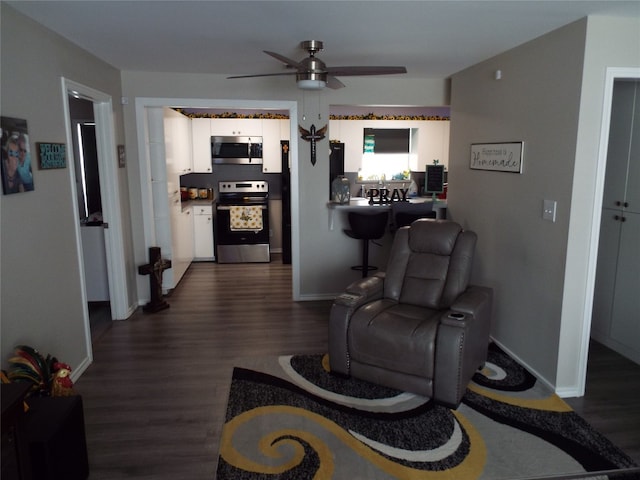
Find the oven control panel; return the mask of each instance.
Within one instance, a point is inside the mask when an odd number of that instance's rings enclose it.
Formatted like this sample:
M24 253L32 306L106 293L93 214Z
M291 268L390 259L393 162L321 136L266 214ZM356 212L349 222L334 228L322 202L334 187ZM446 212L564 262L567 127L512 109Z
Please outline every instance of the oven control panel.
M268 192L268 181L251 180L253 181L221 181L218 185L218 191L221 193L256 193L260 192L264 193Z

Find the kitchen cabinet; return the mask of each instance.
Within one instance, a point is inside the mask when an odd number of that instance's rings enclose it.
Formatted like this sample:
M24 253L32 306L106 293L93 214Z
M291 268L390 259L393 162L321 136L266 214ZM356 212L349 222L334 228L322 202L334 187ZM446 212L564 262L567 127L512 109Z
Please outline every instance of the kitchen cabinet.
M178 164L184 147L190 156L190 129L184 127L184 120L190 120L169 108L147 108L147 122L150 140L148 146L151 180L155 242L155 246L160 246L162 257L172 261L172 267L164 271L162 285L163 293L173 289L181 279L193 256L193 236L192 214L185 215L182 211L179 180L181 169Z
M165 145L165 151L167 167L167 171L179 175L187 174L193 172L192 155L192 144L191 119L172 109L167 108L164 115ZM179 180L177 185L179 189Z
M174 288L187 270L194 258L194 223L192 209L188 207L183 209L181 205L178 220L173 224L176 229L173 232L173 240L175 247L175 254L172 260L172 267L174 270Z
M224 119L216 118L211 120L211 136L262 136L262 119Z
M449 121L419 121L417 129L417 141L415 146L417 154L411 157L410 169L413 171L419 171L424 172L427 165L432 165L434 160L438 160L440 165L444 165L446 170L448 166L449 138Z
M640 161L640 128L640 82L620 81L614 85L601 224L592 319L592 336L597 340L640 364L640 297L637 292L640 281Z
M345 144L344 165L345 172L358 172L361 168L363 153L365 121L357 120L339 120L340 124L339 129L341 138L340 139Z
M411 144L410 167L411 171L425 171L426 166L433 164L433 160L437 159L441 165L448 166L449 148L449 137L450 121L418 120L330 120L330 129L329 136L331 140L338 140L345 144L345 172L358 172L361 167L363 154L364 134L364 128L385 128L394 129L407 128L411 129Z
M194 261L211 261L215 260L214 251L214 236L213 209L212 205L193 205L193 217Z
M274 119L262 119L262 126L263 148L263 164L262 169L263 173L282 173L280 140L281 138L281 127L280 120Z
M288 119L281 119L280 121L279 119L280 127L280 140L290 140L290 120Z
M212 120L209 118L193 118L191 121L192 151L193 173L212 173L211 138L211 124Z

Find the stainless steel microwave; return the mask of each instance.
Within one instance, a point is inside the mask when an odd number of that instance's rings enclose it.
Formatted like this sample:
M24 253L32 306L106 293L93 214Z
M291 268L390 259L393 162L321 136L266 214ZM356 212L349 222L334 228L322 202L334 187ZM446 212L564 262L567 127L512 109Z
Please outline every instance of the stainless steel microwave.
M212 164L263 164L262 153L262 137L256 136L211 136Z

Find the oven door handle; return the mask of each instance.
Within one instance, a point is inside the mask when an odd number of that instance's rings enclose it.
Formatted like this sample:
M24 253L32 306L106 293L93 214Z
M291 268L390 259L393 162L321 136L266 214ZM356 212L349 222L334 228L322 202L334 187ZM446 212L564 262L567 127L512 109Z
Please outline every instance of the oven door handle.
M240 207L249 206L247 205L220 205L216 206L216 210L226 211L230 210L234 207ZM263 210L267 209L267 205L250 205L253 206L258 206Z

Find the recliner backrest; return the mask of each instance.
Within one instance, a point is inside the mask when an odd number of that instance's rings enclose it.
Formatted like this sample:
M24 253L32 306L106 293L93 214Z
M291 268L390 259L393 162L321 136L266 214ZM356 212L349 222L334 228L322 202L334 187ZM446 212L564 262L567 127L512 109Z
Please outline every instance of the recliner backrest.
M452 221L423 219L415 222L409 227L402 227L396 234L386 271L384 296L400 302L435 309L447 308L468 286L471 271L471 267L477 235L470 231L463 231L460 225Z

